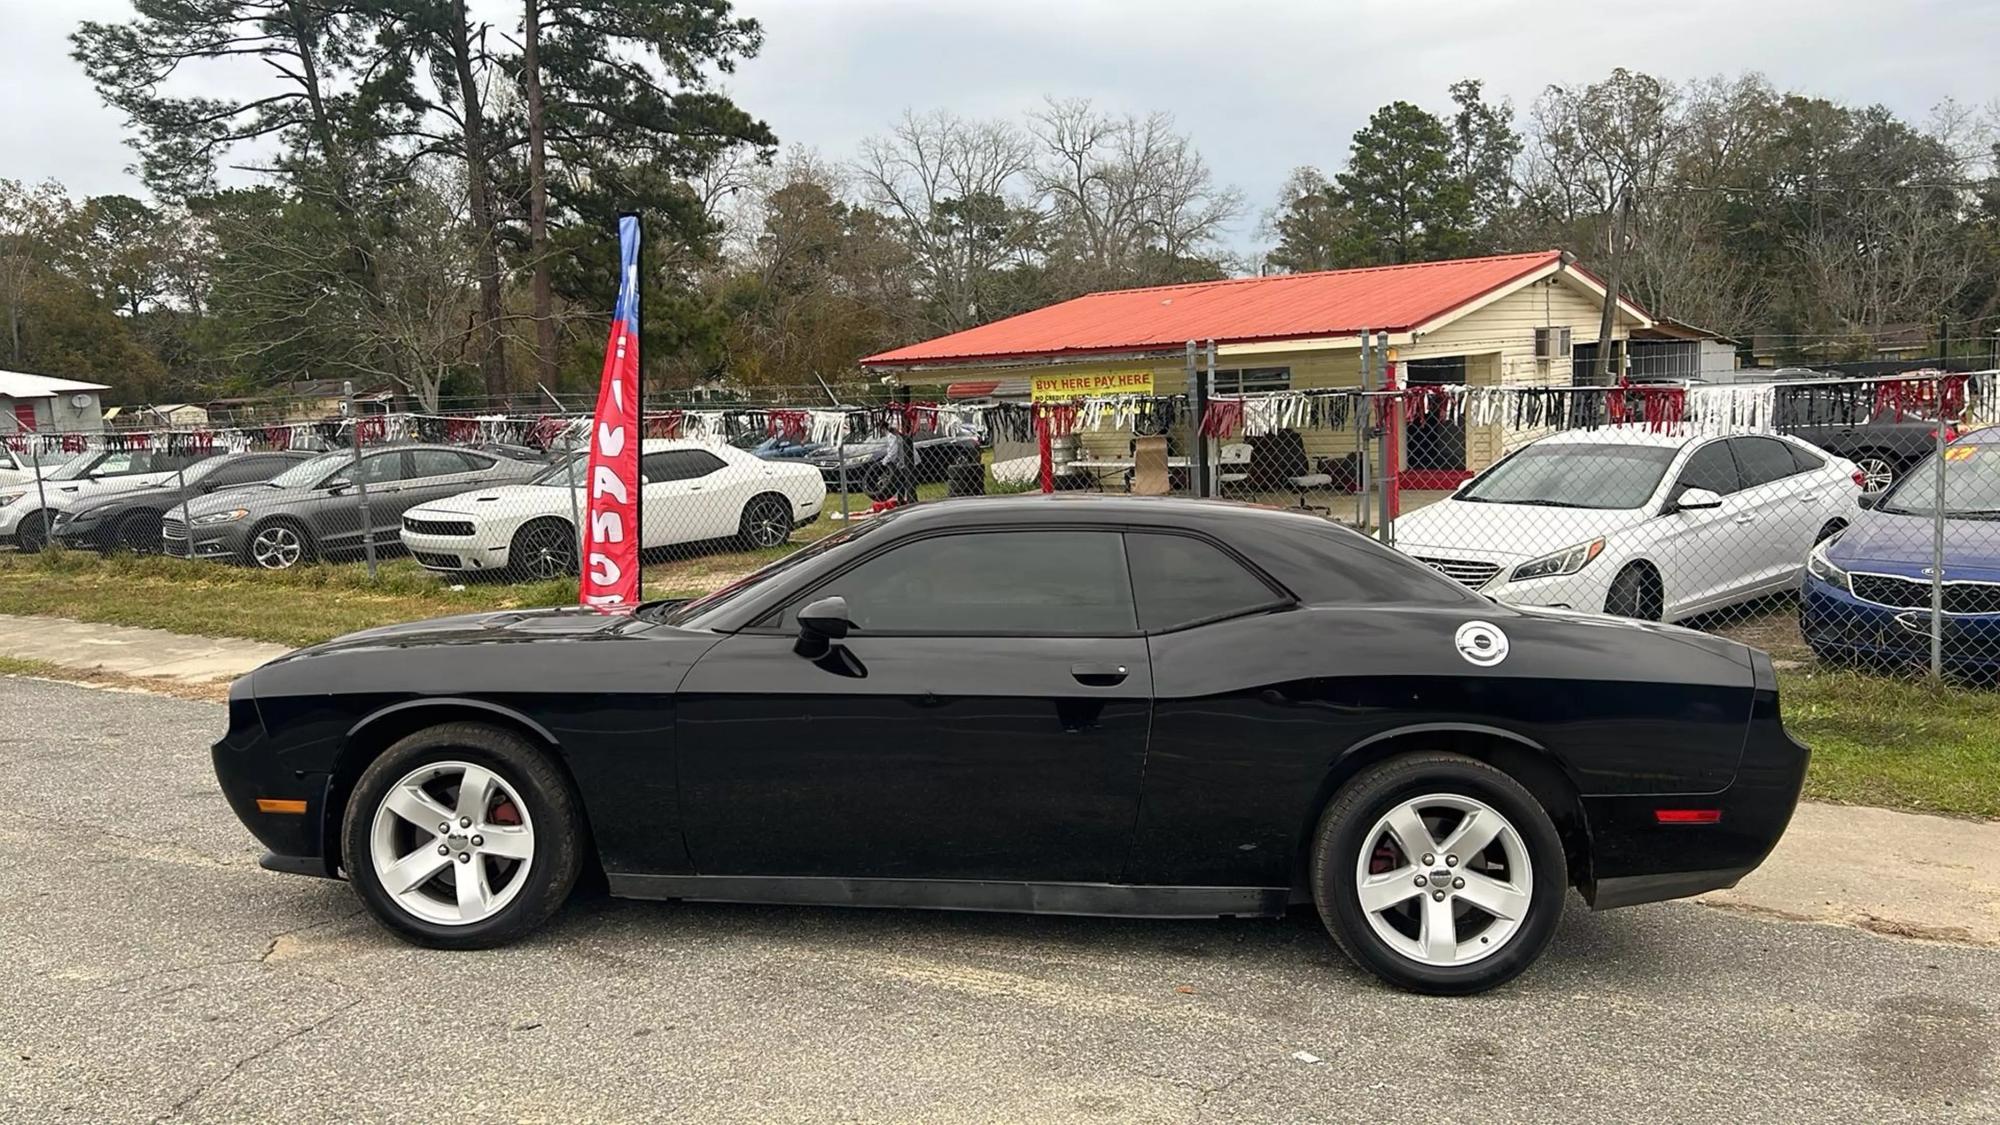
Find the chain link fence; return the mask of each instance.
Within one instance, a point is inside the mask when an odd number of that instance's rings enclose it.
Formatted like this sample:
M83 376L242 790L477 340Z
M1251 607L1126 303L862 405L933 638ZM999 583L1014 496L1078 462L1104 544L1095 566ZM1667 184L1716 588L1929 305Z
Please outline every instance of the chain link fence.
M1040 489L1215 497L1303 510L1356 528L1501 601L1671 622L1739 638L1788 661L1990 682L2000 670L2000 442L1992 372L1717 387L1410 386L1384 391L1336 389L1215 397L1198 415L1187 395L1137 396L1061 404L896 402L851 408L695 403L648 410L641 461L642 544L649 578L681 593L716 587L846 524L919 499ZM0 541L17 549L157 552L209 565L275 570L404 559L451 582L574 582L585 501L587 415L574 411L436 415L358 411L345 417L65 435L0 434Z

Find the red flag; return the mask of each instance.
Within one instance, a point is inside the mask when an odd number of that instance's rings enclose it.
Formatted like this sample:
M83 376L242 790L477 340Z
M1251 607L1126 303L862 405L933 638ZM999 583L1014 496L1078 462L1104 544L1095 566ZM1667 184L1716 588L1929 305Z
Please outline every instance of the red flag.
M587 514L579 603L609 611L630 610L642 600L640 569L640 459L641 431L638 258L640 238L639 217L628 213L619 218L621 268L619 288L590 438L587 481Z

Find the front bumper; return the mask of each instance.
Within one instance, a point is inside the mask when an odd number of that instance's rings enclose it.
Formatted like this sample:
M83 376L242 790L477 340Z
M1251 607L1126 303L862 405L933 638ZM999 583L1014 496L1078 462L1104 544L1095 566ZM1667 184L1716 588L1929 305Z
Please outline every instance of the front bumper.
M273 853L260 862L269 869L326 876L335 875L335 857L329 855L323 830L330 775L325 771L295 769L273 746L262 724L251 690L251 675L235 681L230 690L228 730L212 748L211 755L218 782L232 811L258 841ZM303 812L288 811L304 801Z
M1848 591L1808 572L1800 582L1800 629L1808 643L1821 659L1859 660L1891 664L1929 662L1932 618L1929 609L1894 607L1861 600ZM1945 614L1942 618L1940 651L1943 664L1957 671L1979 673L2000 672L2000 614Z
M116 522L108 520L95 520L87 524L79 525L58 519L51 530L51 539L66 549L80 549L100 551L108 551L117 545Z
M1715 793L1585 796L1580 801L1590 842L1590 871L1580 890L1595 910L1677 898L1731 886L1762 863L1787 828L1801 793L1810 751L1785 731L1780 718L1775 670L1767 654L1753 654L1753 695L1742 753L1734 779L1727 788ZM1719 814L1714 823L1662 823L1660 810L1712 810Z
M417 533L405 527L399 532L404 547L419 564L428 570L443 573L503 570L509 563L511 537L503 538L485 533L476 526L472 536Z
M162 551L169 556L227 561L241 558L248 539L250 519L226 524L188 527L170 519L162 527Z

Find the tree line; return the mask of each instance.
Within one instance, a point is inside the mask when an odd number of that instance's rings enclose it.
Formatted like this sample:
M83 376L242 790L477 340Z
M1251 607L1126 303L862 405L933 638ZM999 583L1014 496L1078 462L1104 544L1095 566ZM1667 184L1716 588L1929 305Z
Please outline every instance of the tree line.
M1988 321L2000 308L2000 198L1990 121L1948 108L1926 123L1774 89L1758 76L1675 84L1620 69L1590 86L1546 89L1520 118L1473 79L1452 84L1438 113L1401 100L1377 110L1339 158L1296 170L1256 228L1267 251L1235 253L1230 236L1252 213L1169 115L1117 113L1082 99L1052 98L1016 119L973 120L943 111L909 112L847 154L781 148L775 131L715 84L760 48L764 29L722 0L522 0L505 22L477 20L459 0L137 0L130 20L79 25L74 54L106 102L123 113L148 197L73 198L57 184L0 181L0 303L7 310L6 367L107 381L125 401L195 401L319 378L401 389L433 409L593 386L615 283L614 216L635 209L646 217L643 281L647 377L657 386L807 387L852 379L858 356L1100 289L1564 246L1652 309L1721 331L1861 341L1908 321Z

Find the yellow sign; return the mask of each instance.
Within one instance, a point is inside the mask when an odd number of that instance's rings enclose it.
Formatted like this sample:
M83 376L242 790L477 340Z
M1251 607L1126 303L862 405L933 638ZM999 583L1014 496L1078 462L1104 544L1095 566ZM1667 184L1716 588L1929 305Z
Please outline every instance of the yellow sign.
M1975 445L1958 445L1947 447L1943 452L1943 459L1948 462L1955 462L1971 460L1979 447Z
M1121 395L1150 395L1154 393L1154 381L1152 369L1059 374L1039 374L1031 377L1031 398L1033 402L1062 401L1094 396Z

